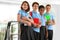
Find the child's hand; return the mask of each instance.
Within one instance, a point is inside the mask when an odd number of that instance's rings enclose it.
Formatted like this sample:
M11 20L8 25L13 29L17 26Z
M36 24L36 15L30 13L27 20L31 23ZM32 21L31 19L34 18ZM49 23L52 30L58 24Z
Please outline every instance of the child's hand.
M53 24L52 23L52 20L50 20L46 23L49 25Z
M34 27L39 28L41 27L41 24L38 24L34 23Z
M36 27L38 25L35 23L33 23L34 27Z
M50 23L53 21L51 20L47 21Z
M39 22L38 27L39 29L41 26L41 22Z
M37 24L37 28L40 28L41 26L41 24Z
M29 22L26 23L28 24L26 25L31 26L31 23Z

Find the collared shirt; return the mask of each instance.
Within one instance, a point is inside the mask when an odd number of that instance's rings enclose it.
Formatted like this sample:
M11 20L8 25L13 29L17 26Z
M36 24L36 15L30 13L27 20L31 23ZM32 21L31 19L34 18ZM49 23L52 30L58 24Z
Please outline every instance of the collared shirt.
M22 17L26 17L28 20L28 18L32 18L29 13L28 13L23 10L19 10L18 14L20 14L21 15L20 20ZM24 26L26 26L28 25L24 23ZM23 24L22 21L21 24Z
M36 11L32 11L32 18L38 18L40 21L40 16ZM40 28L34 28L33 26L33 30L36 32L40 32Z
M52 13L46 13L43 15L47 16L45 15L50 15L50 20L55 20L55 19ZM53 25L47 25L47 29L49 30L53 30Z
M42 15L40 15L41 25L42 26L46 26L46 20L44 14Z
M19 10L18 14L20 14L22 19L22 17L27 17L27 18L32 16L28 15L30 14L28 13L23 10Z

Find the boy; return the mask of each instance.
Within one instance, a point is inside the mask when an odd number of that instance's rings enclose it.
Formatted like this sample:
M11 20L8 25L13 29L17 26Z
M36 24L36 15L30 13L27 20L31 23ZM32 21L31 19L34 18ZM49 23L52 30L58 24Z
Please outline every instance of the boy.
M40 16L37 11L39 6L39 3L35 2L32 4L33 11L30 12L33 19L33 20L36 19L38 19L34 21L36 21L39 20L40 23L40 17ZM36 22L34 27L33 27L35 40L39 40L40 36L39 38L40 31L40 27L42 27L40 25L42 24L38 24ZM38 26L37 27L37 25L38 25Z
M46 40L45 35L46 24L46 20L44 16L45 7L42 5L39 6L39 10L41 21L41 25L40 32L41 40Z
M47 20L47 26L46 24L48 31L48 40L52 40L53 36L53 25L55 24L55 20L53 15L50 13L51 7L50 3L49 5L48 3L46 6L46 13L44 14Z

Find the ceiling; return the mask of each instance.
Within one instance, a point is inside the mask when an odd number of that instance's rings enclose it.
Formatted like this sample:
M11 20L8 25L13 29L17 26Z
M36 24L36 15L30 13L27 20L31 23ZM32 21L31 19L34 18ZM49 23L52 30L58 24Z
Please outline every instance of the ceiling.
M54 4L60 4L60 0L37 0L39 1L35 0L27 0L26 1L31 2L32 2L36 1L41 3L45 3ZM20 2L22 2L26 0L1 0L0 1L0 3L11 4L20 4Z

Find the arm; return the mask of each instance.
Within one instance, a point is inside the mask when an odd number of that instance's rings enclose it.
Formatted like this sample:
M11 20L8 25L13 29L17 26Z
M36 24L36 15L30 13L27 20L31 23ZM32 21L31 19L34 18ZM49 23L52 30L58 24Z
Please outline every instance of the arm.
M23 24L24 20L21 19L21 15L19 14L17 14L17 20L18 22L22 22Z
M48 25L52 24L50 25L55 25L55 20L49 20L48 23Z
M22 17L23 20L31 22L33 25L34 22L32 18L30 18Z
M52 20L49 20L49 24L54 25L55 25L55 19L54 15L51 15Z
M17 14L17 20L18 22L27 23L27 21L26 21L22 19L21 20L21 15L19 14Z
M17 14L17 20L19 23L21 19L20 18L21 15L19 14Z
M53 25L55 25L55 20L52 20L51 23Z
M20 22L27 24L29 26L31 26L31 23L25 20L27 19L24 17L21 19L21 15L19 13L17 16L17 21Z

